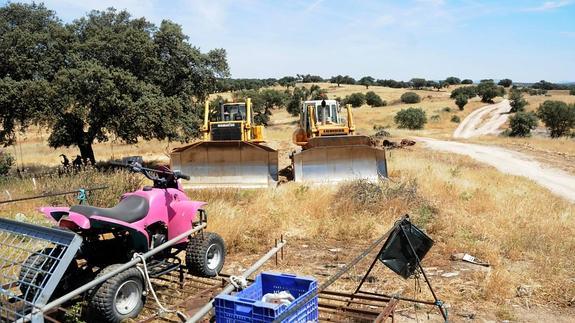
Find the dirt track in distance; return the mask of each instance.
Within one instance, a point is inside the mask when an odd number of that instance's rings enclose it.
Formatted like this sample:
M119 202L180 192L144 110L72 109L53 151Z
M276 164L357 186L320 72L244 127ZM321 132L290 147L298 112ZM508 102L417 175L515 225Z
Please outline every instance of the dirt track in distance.
M507 99L498 103L482 107L474 111L462 121L453 134L453 138L467 138L490 134L496 134L500 133L499 127L507 121L511 107Z
M532 157L515 151L499 147L439 140L428 138L417 137L416 140L424 143L430 149L465 155L469 156L474 159L492 166L496 168L501 172L513 175L526 177L545 187L554 193L567 199L575 203L575 177L561 170L556 169L543 166Z

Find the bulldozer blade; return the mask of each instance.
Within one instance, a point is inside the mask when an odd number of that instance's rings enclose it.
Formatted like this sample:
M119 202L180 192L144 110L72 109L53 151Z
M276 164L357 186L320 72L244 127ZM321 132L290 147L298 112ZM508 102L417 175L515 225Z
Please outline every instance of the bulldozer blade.
M387 170L385 154L385 150L368 145L347 145L339 146L329 145L327 146L316 146L294 154L293 158L294 168L294 180L297 182L304 182L312 184L327 184L362 179L374 182L378 181L381 177L387 177Z
M182 183L185 188L211 188L215 187L244 188L263 188L277 185L278 177L278 152L270 147L256 143L241 141L204 141L175 149L171 155L171 163L172 169L177 169L190 176L190 180Z

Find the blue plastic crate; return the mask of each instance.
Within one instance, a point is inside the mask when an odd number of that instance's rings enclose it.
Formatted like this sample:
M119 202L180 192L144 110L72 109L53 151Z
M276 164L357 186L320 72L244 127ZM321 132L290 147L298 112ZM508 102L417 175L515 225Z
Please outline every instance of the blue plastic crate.
M255 282L247 288L234 295L218 295L214 300L216 322L221 323L244 322L253 322L257 323L270 322L277 318L280 314L302 302L304 298L317 291L317 282L313 277L297 276L296 275L265 272L257 276ZM293 314L281 322L292 323L318 322L318 297L316 296L303 305ZM265 303L261 301L264 294L282 291L289 291L295 299L290 305Z

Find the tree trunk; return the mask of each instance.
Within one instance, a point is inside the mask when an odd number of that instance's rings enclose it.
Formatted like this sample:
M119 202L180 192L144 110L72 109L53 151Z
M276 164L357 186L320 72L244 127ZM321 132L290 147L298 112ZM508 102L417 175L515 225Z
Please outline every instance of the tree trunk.
M91 165L95 165L96 162L95 159L94 153L91 142L86 141L83 143L78 145L82 159L85 161L90 161Z

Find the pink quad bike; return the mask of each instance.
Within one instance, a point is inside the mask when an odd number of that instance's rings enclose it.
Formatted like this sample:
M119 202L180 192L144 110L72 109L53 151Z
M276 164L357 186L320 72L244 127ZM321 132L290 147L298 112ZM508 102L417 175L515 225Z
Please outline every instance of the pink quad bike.
M83 238L82 246L60 282L52 297L60 296L132 259L135 253L144 253L208 220L206 213L201 207L207 203L189 200L178 180L190 178L178 171L171 171L166 166L158 170L146 168L137 163L133 163L128 166L132 171L141 173L154 182L152 187L146 186L137 191L123 194L118 204L111 208L101 208L83 205L77 205L70 207L43 207L39 210L61 228L72 230ZM146 261L150 277L157 277L178 269L182 278L182 263L176 255L185 250L185 265L191 274L203 277L217 276L223 267L226 251L223 239L215 233L201 231L184 239ZM118 322L137 316L143 308L145 300L145 282L139 269L134 267L116 275L87 293L90 317L99 322ZM42 273L51 265L47 255L53 254L54 249L39 251L28 258L22 268L36 268L37 270L22 270L19 278L39 285L43 280Z

